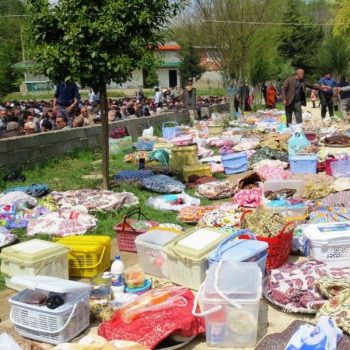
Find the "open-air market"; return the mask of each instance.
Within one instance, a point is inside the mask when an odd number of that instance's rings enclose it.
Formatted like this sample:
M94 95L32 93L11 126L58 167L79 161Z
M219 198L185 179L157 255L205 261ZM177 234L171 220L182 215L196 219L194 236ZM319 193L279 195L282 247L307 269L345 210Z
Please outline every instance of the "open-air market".
M0 45L14 48L0 57L0 350L176 350L203 350L212 348L274 350L350 350L350 62L350 5L342 1L220 0L172 1L106 0L96 1L74 0L40 1L0 0Z

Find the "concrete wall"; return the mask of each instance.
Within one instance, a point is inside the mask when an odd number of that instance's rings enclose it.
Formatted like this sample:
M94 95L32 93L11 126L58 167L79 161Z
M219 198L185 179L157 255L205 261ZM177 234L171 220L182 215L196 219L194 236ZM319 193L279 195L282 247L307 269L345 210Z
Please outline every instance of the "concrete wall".
M101 125L95 125L95 126L76 128L24 136L5 139L0 139L0 174L2 169L17 169L27 165L31 165L60 155L75 149L82 149L91 147L100 148L101 138ZM152 117L134 118L110 123L110 128L117 126L126 126L131 137L136 138L142 134L142 130L151 126L154 127L166 121L176 121L179 123L185 123L189 122L189 115L188 111L181 111L176 113L169 113Z

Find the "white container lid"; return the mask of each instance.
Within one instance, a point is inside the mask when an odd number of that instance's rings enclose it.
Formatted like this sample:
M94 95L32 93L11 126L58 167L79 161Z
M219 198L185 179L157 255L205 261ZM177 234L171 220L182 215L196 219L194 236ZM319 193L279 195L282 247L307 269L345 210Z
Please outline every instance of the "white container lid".
M15 276L11 278L11 282L22 286L32 290L38 289L47 291L51 292L60 293L84 292L88 292L91 288L90 285L83 283L74 281L66 280L60 278L48 276Z
M218 281L217 286L221 293L230 299L235 300L255 300L260 298L262 290L262 274L260 269L256 263L252 262L237 262L229 260L224 260L220 263L214 263L208 270L204 286L204 298L207 300L218 300L222 299L216 289L214 283L216 274L218 274Z
M175 238L178 237L178 234L160 229L153 229L149 231L136 237L135 242L137 244L144 244L148 246L163 247Z
M305 225L304 231L306 238L313 242L318 241L322 243L326 243L332 240L337 239L341 239L350 241L350 223L346 222L340 223L333 223L311 224Z

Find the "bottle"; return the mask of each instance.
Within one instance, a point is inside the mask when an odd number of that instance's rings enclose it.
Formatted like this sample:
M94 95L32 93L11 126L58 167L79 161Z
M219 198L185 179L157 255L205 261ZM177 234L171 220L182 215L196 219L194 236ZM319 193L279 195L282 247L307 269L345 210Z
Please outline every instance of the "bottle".
M145 169L145 157L144 159L143 157L139 159L139 165L138 169L141 170Z
M116 256L114 261L111 266L111 282L112 286L111 286L113 294L113 295L123 293L124 291L125 284L124 283L124 265L122 261L121 260L120 256Z

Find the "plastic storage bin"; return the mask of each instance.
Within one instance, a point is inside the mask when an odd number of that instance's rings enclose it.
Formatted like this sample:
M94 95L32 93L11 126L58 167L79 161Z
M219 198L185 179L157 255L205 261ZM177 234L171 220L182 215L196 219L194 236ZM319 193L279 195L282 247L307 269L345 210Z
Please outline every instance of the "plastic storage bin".
M208 125L208 130L209 136L217 136L222 135L224 129L224 125L222 123L218 123L214 124L215 123Z
M43 275L68 279L69 277L68 260L68 253L70 249L62 245L56 243L35 239L17 244L3 249L0 255L1 261L1 271L5 276L6 286L16 290L21 290L25 287L11 282L11 277L16 276L29 275L27 276Z
M206 334L206 338L208 346L233 348L255 347L257 338L259 306L262 292L262 276L261 271L256 263L242 262L236 262L223 260L218 263L214 263L208 271L204 284L198 294L198 298L203 306L201 314L193 311L194 315L205 316Z
M14 325L17 332L24 337L42 342L56 345L68 342L77 336L89 326L90 320L89 298L90 292L90 286L83 283L71 281L45 276L38 276L30 277L13 277L11 283L25 285L29 288L24 290L9 298L9 302L11 305L10 320ZM44 305L34 305L25 303L21 301L29 289L64 294L64 304L55 309L50 309Z
M180 129L177 122L168 121L163 123L162 131L162 135L164 139L168 140L172 140L173 139Z
M123 153L128 153L132 152L132 150L133 144L132 139L130 136L126 136L126 137L115 139L110 138L109 141L109 153L112 155Z
M145 273L151 275L163 278L168 278L169 274L168 263L166 254L162 250L163 247L178 236L178 235L184 233L181 231L161 227L157 227L150 230L145 233L138 236L135 240L139 262Z
M327 262L328 265L338 267L346 267L350 266L350 223L345 222L341 223L334 223L312 224L306 225L303 230L308 241L308 256L320 261Z
M175 283L195 290L198 290L205 278L205 273L208 267L207 256L218 244L228 236L228 234L209 227L203 227L203 228L191 230L170 242L168 245L164 246L163 250L166 254L168 259L169 273L170 280Z
M225 174L229 175L232 174L238 173L245 172L248 170L248 160L247 153L245 152L239 152L241 153L237 153L225 155L222 158Z
M317 159L318 159L316 155L296 155L294 156L289 156L289 160L291 172L296 174L317 173Z
M209 164L193 164L195 165L185 166L184 165L183 172L183 176L185 181L187 182L190 176L196 175L200 177L207 176L212 176L211 167Z
M335 178L346 177L350 177L350 158L346 158L348 159L338 159L330 163L331 173Z
M282 180L268 180L265 182L260 184L260 188L262 189L263 195L263 203L267 205L270 201L264 196L265 192L270 191L278 191L284 189L293 189L297 190L293 197L297 198L301 198L303 196L305 183L303 180L286 180L280 179Z
M172 147L172 155L170 163L170 167L178 171L183 171L184 166L193 165L198 163L198 146L196 145L192 145L188 146Z
M263 275L265 274L268 245L267 243L255 240L235 239L238 234L234 234L230 237L229 237L220 243L218 247L208 255L209 266L222 260L227 260L239 262L253 262L257 263Z
M106 271L111 266L111 237L94 235L85 235L81 236L68 236L57 240L57 243L61 244L70 248L70 253L68 254L69 270L69 276L73 277L90 278L95 276L99 273Z

